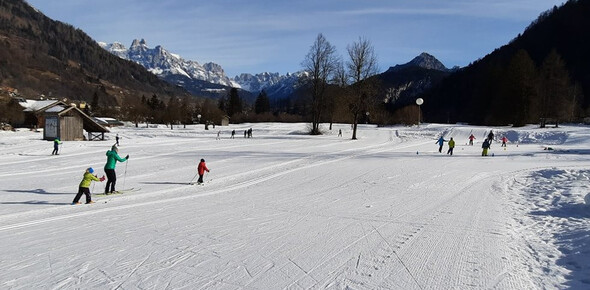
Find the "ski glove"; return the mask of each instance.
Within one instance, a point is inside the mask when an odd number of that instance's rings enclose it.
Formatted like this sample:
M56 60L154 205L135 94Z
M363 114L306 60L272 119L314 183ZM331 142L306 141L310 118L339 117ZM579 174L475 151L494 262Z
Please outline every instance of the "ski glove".
M102 182L105 180L105 176L102 176L100 179L101 183Z
M129 159L129 155L128 154L125 158L128 160Z

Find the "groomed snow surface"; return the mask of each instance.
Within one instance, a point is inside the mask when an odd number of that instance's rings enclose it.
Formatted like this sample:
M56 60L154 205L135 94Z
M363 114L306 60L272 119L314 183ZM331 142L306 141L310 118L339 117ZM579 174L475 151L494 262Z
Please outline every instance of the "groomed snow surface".
M350 124L337 124L322 136L306 136L307 124L262 123L219 127L206 131L203 126L177 127L172 130L163 126L113 128L108 141L64 141L59 156L51 156L52 142L41 140L43 134L24 130L0 133L0 289L434 289L590 289L590 209L583 200L590 191L590 127L578 126L539 129L536 125L523 128L425 124L419 127L380 127L359 125L358 140L351 140ZM119 155L131 155L128 163L117 163L117 189L136 188L141 190L113 196L93 196L94 204L70 205L87 166L102 177L106 156L117 133L121 136ZM481 157L481 142L492 128L497 139L505 135L510 139L506 150L494 141L488 157ZM201 157L212 171L205 175L205 185L189 185ZM454 156L439 152L435 142L440 135L457 141ZM94 194L104 191L104 183L97 182L90 187ZM254 138L243 138L243 131L252 127ZM477 138L474 146L466 145L471 132ZM228 138L235 128L236 139Z

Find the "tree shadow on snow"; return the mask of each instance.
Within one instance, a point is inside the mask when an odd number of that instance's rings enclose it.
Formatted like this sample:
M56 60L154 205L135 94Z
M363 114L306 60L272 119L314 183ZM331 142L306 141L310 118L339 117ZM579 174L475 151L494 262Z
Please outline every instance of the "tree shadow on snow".
M189 183L187 182L171 182L164 181L160 182L140 182L138 183L145 184L157 184L174 185L185 185Z
M66 195L76 194L71 192L63 193L48 192L43 189L32 189L28 190L3 190L7 192L24 193L45 194L50 195Z
M13 205L19 204L34 205L70 205L71 203L72 202L64 203L59 203L44 201L32 200L34 201L11 202L0 202L0 204Z
M545 211L533 211L530 213L534 215L545 216L550 216L564 218L573 218L586 219L590 219L590 206L583 204L565 204L560 207Z
M571 272L565 277L569 280L564 285L571 289L590 289L590 229L582 225L575 228L566 228L554 236L556 241L555 243L562 255L555 263L569 270ZM566 205L547 211L534 211L530 214L542 216L549 216L567 219L587 220L590 219L590 206L582 204L566 204Z
M590 149L569 149L565 150L557 149L555 150L549 150L545 151L548 153L559 154L563 154L582 155L590 155Z

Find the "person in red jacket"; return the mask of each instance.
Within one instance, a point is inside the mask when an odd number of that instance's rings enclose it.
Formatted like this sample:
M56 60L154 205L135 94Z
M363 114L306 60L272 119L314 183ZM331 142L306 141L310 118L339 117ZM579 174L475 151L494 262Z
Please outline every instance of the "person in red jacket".
M469 145L473 146L471 145L473 145L473 140L476 139L474 135L472 133L469 137Z
M204 183L203 178L205 171L210 172L210 171L207 167L204 159L201 159L199 164L198 165L198 170L199 178L197 183L200 184Z
M502 147L506 147L506 145L508 141L507 137L505 136L503 136L501 140L502 142L501 148Z

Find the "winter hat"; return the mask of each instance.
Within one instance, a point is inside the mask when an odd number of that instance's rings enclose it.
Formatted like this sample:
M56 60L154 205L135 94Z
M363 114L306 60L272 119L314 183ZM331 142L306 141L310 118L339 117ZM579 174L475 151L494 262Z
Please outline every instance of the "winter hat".
M114 144L111 149L113 151L118 151L118 149Z
M90 168L87 169L88 172L92 174L94 171L94 169L90 167Z
M202 162L205 162L205 160L203 159L199 160Z

